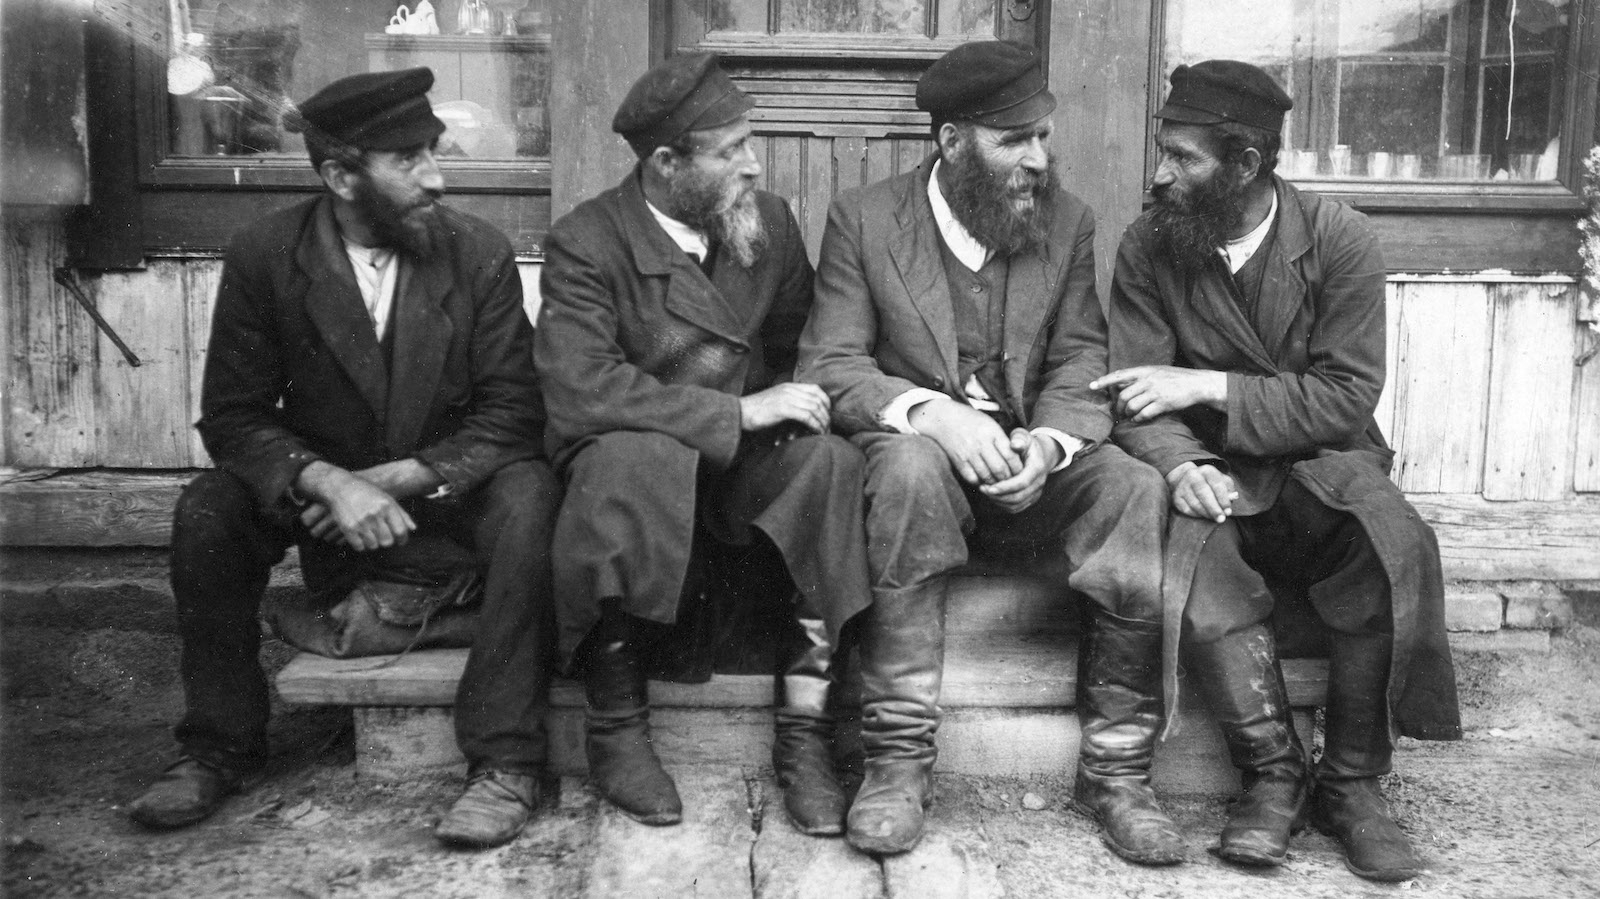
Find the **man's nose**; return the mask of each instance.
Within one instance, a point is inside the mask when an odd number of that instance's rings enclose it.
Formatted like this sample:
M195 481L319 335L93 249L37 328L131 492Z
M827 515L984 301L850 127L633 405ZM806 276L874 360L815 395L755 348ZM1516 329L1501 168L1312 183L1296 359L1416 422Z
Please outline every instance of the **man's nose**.
M1165 158L1159 158L1156 170L1152 179L1152 187L1164 187L1176 181L1175 165Z
M1029 171L1035 173L1040 173L1048 169L1049 149L1045 140L1040 137L1035 137L1027 143L1021 162L1022 166Z
M763 169L752 144L746 143L741 154L741 164L738 172L746 178L755 179L762 175Z
M442 172L439 166L437 158L431 150L424 150L420 159L413 172L416 181L419 187L427 191L438 193L443 192L445 184Z

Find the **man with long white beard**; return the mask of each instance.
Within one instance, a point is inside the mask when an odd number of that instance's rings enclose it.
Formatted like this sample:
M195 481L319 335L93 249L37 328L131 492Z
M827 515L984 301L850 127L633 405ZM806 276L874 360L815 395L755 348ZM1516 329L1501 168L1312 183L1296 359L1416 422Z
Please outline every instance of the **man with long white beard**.
M570 490L555 527L555 571L560 657L587 684L586 748L592 782L623 812L648 825L679 822L681 799L651 746L645 660L664 625L676 622L701 564L730 546L775 551L796 589L799 648L782 665L773 763L795 825L813 835L841 833L847 800L835 773L828 702L838 628L869 601L861 517L861 454L841 438L828 435L828 398L818 387L791 381L798 336L811 304L812 273L796 222L784 200L754 188L761 169L751 145L750 101L706 53L673 57L640 77L612 121L640 159L619 186L583 203L555 224L547 240L535 358L551 413L546 442Z
M917 83L917 105L930 113L937 150L915 170L840 196L834 201L823 238L814 310L801 341L800 378L820 384L833 400L832 423L866 453L867 532L874 600L862 624L864 783L848 815L849 840L874 854L908 851L919 841L933 781L948 575L967 561L969 535L991 543L1025 543L1065 557L1071 588L1088 598L1092 621L1084 641L1078 702L1083 734L1076 786L1077 805L1104 825L1104 841L1118 854L1142 864L1171 864L1183 860L1183 841L1155 798L1148 779L1155 739L1163 718L1159 688L1161 540L1167 505L1159 477L1106 441L1112 424L1105 398L1088 385L1106 371L1105 323L1095 290L1092 212L1057 184L1049 148L1055 107L1033 48L995 41L963 44L935 62Z
M1379 881L1407 880L1421 872L1421 862L1383 804L1377 778L1390 770L1393 735L1459 740L1461 731L1444 620L1440 561L1433 533L1388 477L1392 455L1373 417L1385 374L1385 266L1366 218L1339 203L1297 189L1274 174L1289 97L1262 69L1239 61L1213 60L1176 68L1159 120L1153 208L1130 226L1121 243L1111 291L1111 372L1093 385L1115 394L1117 443L1158 470L1170 485L1172 510L1166 578L1167 687L1175 692L1179 659L1207 697L1246 789L1231 809L1216 851L1226 860L1255 867L1283 865L1291 837L1307 821L1340 840L1353 873ZM1325 645L1329 660L1324 751L1313 772L1294 729L1275 646L1275 630L1304 646Z

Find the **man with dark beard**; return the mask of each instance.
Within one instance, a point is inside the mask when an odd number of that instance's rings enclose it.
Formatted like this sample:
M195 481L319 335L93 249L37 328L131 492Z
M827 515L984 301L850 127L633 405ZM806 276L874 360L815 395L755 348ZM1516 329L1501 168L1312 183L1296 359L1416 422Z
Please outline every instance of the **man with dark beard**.
M1106 442L1112 423L1104 397L1088 387L1106 369L1105 322L1095 291L1092 214L1080 200L1056 186L1049 150L1054 104L1033 48L1011 42L963 44L934 63L917 83L917 104L930 113L937 150L916 170L840 196L832 205L821 248L815 306L802 338L799 377L821 384L833 401L832 421L867 454L867 529L874 600L861 626L866 779L849 813L849 840L868 853L895 853L912 849L921 837L935 759L948 575L968 560L968 535L993 543L1027 543L1066 557L1071 587L1088 598L1093 619L1085 643L1078 701L1083 733L1076 785L1077 805L1103 824L1106 844L1127 859L1151 865L1182 861L1183 841L1150 790L1149 771L1162 712L1159 688L1161 538L1166 518L1164 487L1151 471Z
M532 336L511 246L492 225L438 204L444 182L432 150L445 127L426 101L433 73L423 68L342 78L302 103L290 125L304 131L311 161L327 188L323 195L267 217L236 236L224 260L203 381L201 436L218 467L187 486L175 513L172 564L187 709L176 734L184 755L130 808L133 819L150 828L176 828L200 821L260 772L267 760L268 687L257 659L259 607L270 569L295 543L307 588L329 604L400 569L428 568L430 559L458 559L476 570L483 586L480 626L454 706L457 738L470 767L467 789L435 831L444 842L482 847L512 840L536 805L535 781L546 761L545 707L548 681L549 543L559 489L538 445L544 416L531 363Z
M624 813L646 824L669 825L681 820L681 799L650 743L648 674L694 675L650 667L663 648L663 625L701 620L698 604L709 560L754 556L787 572L795 589L798 650L782 661L773 760L791 818L807 834L839 834L847 802L835 772L827 704L839 627L868 603L859 451L828 432L828 399L818 387L791 381L798 335L811 304L812 273L797 225L784 200L754 188L761 169L750 142L749 100L706 53L672 57L638 79L612 121L640 161L619 185L583 203L556 223L548 236L535 353L551 415L546 442L569 489L555 531L560 657L587 685L586 750L592 782Z
M1445 638L1440 563L1433 533L1387 477L1392 456L1373 417L1385 374L1385 267L1365 218L1341 204L1298 190L1273 174L1290 99L1264 71L1242 62L1210 61L1176 68L1160 119L1153 208L1129 227L1120 246L1111 295L1111 372L1093 385L1116 393L1116 442L1166 476L1174 511L1168 547L1165 686L1175 696L1179 658L1209 701L1246 787L1220 834L1219 855L1240 865L1282 865L1291 837L1307 820L1342 842L1352 872L1379 881L1416 877L1423 866L1385 808L1376 779L1390 770L1392 738L1459 739L1461 734L1449 648ZM1329 664L1324 752L1313 773L1293 726L1275 647L1276 636L1327 649Z

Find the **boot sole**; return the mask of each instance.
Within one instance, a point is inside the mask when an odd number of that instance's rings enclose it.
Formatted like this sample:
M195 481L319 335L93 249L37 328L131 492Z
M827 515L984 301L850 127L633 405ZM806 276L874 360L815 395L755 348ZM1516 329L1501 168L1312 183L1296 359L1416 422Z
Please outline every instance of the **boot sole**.
M887 842L878 842L868 839L858 839L853 836L848 838L849 845L864 853L878 856L903 854L913 849L920 843L921 835L904 845Z
M1310 824L1314 829L1338 842L1344 853L1344 864L1349 871L1359 877L1376 882L1395 883L1411 880L1421 876L1423 872L1421 868L1414 869L1366 870L1358 867L1350 860L1347 847L1335 828L1323 824L1313 819Z
M1259 868L1270 867L1279 867L1285 864L1287 857L1287 852L1282 856L1276 856L1248 851L1218 847L1212 850L1217 857L1234 864L1242 866Z
M681 813L636 813L612 804L614 807L625 816L639 823L654 827L671 826L681 823L682 817Z
M1181 852L1174 855L1137 853L1122 846L1111 839L1097 812L1075 799L1073 803L1075 810L1095 823L1100 829L1101 842L1115 854L1128 861L1145 866L1160 867L1179 865L1186 861L1186 856Z

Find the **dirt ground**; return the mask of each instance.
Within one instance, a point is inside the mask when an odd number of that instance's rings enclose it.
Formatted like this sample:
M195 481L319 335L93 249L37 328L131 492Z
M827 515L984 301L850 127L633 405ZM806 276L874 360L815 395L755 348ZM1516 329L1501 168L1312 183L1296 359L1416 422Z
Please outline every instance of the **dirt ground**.
M429 828L460 789L455 781L373 784L354 777L348 714L334 710L280 709L273 720L274 759L266 781L203 825L175 834L146 834L126 820L124 806L170 758L170 724L181 703L174 681L175 639L162 633L10 627L0 637L5 682L0 757L4 895L13 897L788 896L1228 897L1280 895L1329 899L1396 894L1459 897L1600 897L1600 594L1584 594L1575 626L1557 634L1550 654L1457 653L1467 738L1452 744L1404 742L1386 786L1392 807L1428 863L1426 875L1400 886L1367 883L1346 872L1333 841L1311 831L1298 836L1286 868L1254 873L1227 866L1208 854L1225 810L1222 797L1171 797L1169 807L1190 838L1190 862L1174 869L1139 869L1108 855L1090 824L1067 809L1071 778L1004 779L942 777L927 846L913 857L882 867L833 841L805 839L788 828L767 772L734 768L676 771L690 812L682 828L647 830L607 810L575 779L552 785L551 807L509 847L482 853L449 852L436 847ZM283 649L268 647L268 660L282 663Z

